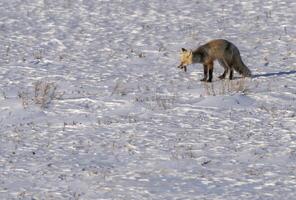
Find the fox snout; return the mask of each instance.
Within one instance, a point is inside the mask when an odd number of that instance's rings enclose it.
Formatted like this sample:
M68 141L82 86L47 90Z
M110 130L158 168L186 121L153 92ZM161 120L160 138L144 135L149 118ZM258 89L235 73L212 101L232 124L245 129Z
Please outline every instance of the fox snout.
M177 67L181 69L183 69L186 73L187 69L187 66L182 63Z

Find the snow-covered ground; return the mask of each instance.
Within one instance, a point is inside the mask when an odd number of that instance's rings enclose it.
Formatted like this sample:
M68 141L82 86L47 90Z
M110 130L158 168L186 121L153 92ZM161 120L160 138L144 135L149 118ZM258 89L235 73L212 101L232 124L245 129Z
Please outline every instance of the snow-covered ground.
M296 195L296 3L292 0L174 0L152 0L146 1L130 0L0 0L0 199L53 200L61 199L168 200L239 200L294 200ZM203 83L199 81L203 74L201 65L190 66L187 73L178 69L180 47L193 48L214 38L224 38L230 40L240 49L243 60L254 74L253 78L241 79L237 73L235 80L218 81L217 77L223 69L216 63L213 83Z

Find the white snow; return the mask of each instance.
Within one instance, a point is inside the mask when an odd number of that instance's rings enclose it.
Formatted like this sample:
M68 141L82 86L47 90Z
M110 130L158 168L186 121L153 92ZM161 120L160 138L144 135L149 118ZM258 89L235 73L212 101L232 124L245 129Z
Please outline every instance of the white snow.
M296 195L296 18L296 2L292 0L195 0L157 1L117 0L0 0L0 199L108 199L129 200L150 199L259 200L294 200ZM214 83L199 82L203 74L201 65L190 65L186 73L177 68L180 49L184 47L193 49L214 38L224 38L233 42L240 50L243 60L253 73L255 77L242 79L237 73L234 80L217 80L223 69L215 62Z

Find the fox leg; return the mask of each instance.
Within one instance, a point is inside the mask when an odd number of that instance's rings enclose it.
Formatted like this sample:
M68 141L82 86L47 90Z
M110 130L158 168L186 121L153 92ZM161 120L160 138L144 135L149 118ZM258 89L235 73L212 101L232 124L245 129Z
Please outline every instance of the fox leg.
M208 67L205 63L203 66L204 70L204 78L199 81L206 81L208 76Z
M212 82L213 72L213 62L211 62L207 65L209 72L209 77L207 81L208 82Z
M219 59L220 60L218 60L220 65L224 68L224 70L223 74L219 76L220 79L224 79L229 70L229 66L228 68L227 63L226 65L224 61Z
M230 69L229 79L232 80L233 78L233 68Z
M218 77L220 79L225 79L226 74L228 73L228 69L226 68L223 73L223 74Z

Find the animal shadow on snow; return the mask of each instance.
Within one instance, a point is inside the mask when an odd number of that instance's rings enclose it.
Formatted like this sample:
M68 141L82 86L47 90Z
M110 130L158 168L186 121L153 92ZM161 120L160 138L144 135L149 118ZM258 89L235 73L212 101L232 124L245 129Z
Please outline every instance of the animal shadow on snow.
M234 77L231 81L227 79L221 82L220 81L212 84L204 84L204 95L207 96L212 96L229 94L240 93L238 92L246 93L250 91L252 87L249 82L245 79L240 77ZM253 78L267 77L278 76L282 76L296 74L296 70L291 70L289 71L276 72L261 74L256 74L251 77Z
M291 71L277 72L269 73L261 74L253 75L252 78L267 77L276 76L280 76L287 75L296 74L296 70L289 70Z

